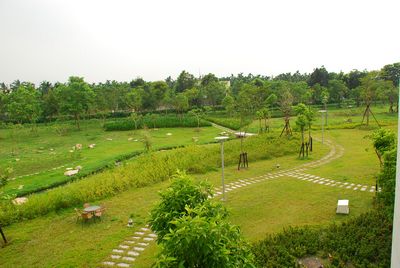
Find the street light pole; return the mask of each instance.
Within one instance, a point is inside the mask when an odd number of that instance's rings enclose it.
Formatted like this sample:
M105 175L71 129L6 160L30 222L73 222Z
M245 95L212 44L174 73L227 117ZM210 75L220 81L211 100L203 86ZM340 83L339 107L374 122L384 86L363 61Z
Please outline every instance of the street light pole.
M221 162L222 172L221 176L222 190L223 198L222 196L222 201L224 201L226 200L225 193L224 175L224 141L230 138L226 136L220 136L215 138L216 140L220 141L221 145Z

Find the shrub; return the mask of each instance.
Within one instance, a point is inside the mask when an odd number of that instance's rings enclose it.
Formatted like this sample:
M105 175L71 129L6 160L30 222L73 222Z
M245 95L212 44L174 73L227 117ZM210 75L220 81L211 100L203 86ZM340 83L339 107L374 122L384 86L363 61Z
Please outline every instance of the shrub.
M152 210L150 223L151 227L158 235L158 243L161 244L161 251L154 267L252 267L253 256L246 242L242 239L239 228L226 222L227 212L223 206L208 199L208 195L211 194L210 187L207 183L201 182L196 184L191 178L184 174L180 173L175 179L170 187L161 193L161 202Z
M148 115L141 117L136 121L136 126L134 120L126 119L122 119L105 123L103 128L107 131L124 131L144 128L144 126L156 128L163 128L186 127L197 127L199 122L199 127L210 126L211 124L203 120L198 121L196 118L191 116L179 117L172 115L167 115L161 116L153 114L154 115Z
M334 224L328 227L318 228L313 229L309 227L305 227L289 228L280 233L268 236L267 238L254 244L252 248L256 260L256 264L261 267L296 267L298 259L304 257L312 255L317 255L323 258L331 256L331 264L335 267L390 267L391 241L391 219L384 213L375 209L373 211L363 214L340 225Z

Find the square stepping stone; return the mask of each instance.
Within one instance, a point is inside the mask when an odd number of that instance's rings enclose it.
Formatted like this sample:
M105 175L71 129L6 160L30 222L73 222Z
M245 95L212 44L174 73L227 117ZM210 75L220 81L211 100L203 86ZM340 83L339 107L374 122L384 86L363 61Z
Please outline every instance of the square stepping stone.
M361 191L365 191L367 189L365 188L361 188Z
M119 259L122 257L119 255L111 255L111 258L114 259Z
M128 253L127 254L131 256L138 256L141 254L135 251L128 251Z
M130 265L126 263L118 263L117 266L120 267L130 267Z
M103 262L104 265L114 266L115 264L115 262L111 262L109 261L107 262Z
M119 248L126 249L128 249L130 247L126 245L119 245Z
M155 237L153 238L157 237L157 235L152 233L147 236L151 237Z
M325 182L324 181L320 181L319 184L325 184Z
M146 237L142 240L147 241L152 241L155 239L150 237Z
M134 247L133 249L137 251L144 251L145 249L146 248L138 247Z
M134 236L130 238L137 240L141 238L140 237Z
M148 246L150 244L148 243L138 243L138 245L143 246Z
M122 253L125 251L118 249L113 249L112 252L118 253Z
M374 189L370 189L370 192L374 192Z
M329 182L324 185L328 186L332 184L331 183Z
M144 227L140 229L143 231L149 231L149 228L146 228Z
M352 186L347 186L346 189L350 189L351 187Z
M135 242L135 241L128 240L126 241L125 242L125 243L132 244L136 243Z
M356 187L352 190L358 190L358 187Z
M135 258L131 257L123 257L122 260L129 261L131 262L135 261Z
M144 235L144 232L135 232L136 235Z

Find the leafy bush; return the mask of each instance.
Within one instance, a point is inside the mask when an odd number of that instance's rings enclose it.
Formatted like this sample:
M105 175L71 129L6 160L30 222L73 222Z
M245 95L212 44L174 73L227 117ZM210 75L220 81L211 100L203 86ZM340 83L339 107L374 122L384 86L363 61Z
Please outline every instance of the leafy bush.
M150 223L151 227L158 235L158 243L161 244L161 251L155 267L255 267L252 264L253 258L248 245L242 239L239 228L226 222L227 213L225 208L221 205L209 200L207 196L211 194L211 186L204 182L196 183L185 174L180 173L175 178L170 187L161 193L161 202L152 210Z
M162 128L185 127L198 127L198 120L194 117L191 116L179 117L172 115L165 115L161 116L153 114L144 116L138 119L135 126L134 120L128 119L124 119L108 122L104 124L104 129L107 131L119 131L134 130L135 128L140 129L144 128L144 126L156 128ZM200 127L210 126L211 124L203 120L200 120Z
M317 255L323 258L330 256L332 267L390 267L391 241L391 220L386 214L374 209L373 211L363 214L340 225L334 224L325 228L317 228L313 229L309 227L291 228L287 229L280 233L268 236L267 238L254 244L252 250L255 255L256 264L261 267L296 267L298 259L304 257L312 255Z
M0 223L9 224L18 220L34 218L38 216L86 202L115 195L118 193L133 187L141 187L163 181L171 177L178 170L186 170L191 173L204 173L220 167L220 144L210 144L208 145L195 145L168 151L161 151L139 156L133 160L125 163L121 168L116 168L99 173L82 180L70 183L62 187L56 188L42 193L29 196L29 201L23 205L4 208L0 207ZM247 138L244 143L245 148L248 153L250 162L263 159L267 159L295 153L297 147L298 139L276 138L270 135L266 134ZM225 143L225 165L237 164L237 160L240 149L240 140L232 140Z

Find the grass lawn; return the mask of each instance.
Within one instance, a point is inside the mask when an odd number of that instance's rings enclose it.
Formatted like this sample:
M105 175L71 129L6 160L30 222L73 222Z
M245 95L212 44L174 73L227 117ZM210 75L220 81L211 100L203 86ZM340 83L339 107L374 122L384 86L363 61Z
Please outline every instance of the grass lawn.
M70 178L63 175L67 167L83 166L82 173L89 173L97 170L109 164L113 164L117 157L131 153L143 151L144 146L141 141L144 130L132 131L120 131L106 132L101 128L100 121L93 120L82 123L82 131L77 131L74 126L65 126L68 130L67 134L62 136L56 134L53 126L39 126L36 135L27 128L17 130L11 129L0 129L0 142L4 145L0 147L0 168L12 167L14 172L10 177L18 177L11 181L1 190L7 194L13 194L24 193L48 187L55 183L66 181ZM220 130L212 127L204 127L199 131L195 128L181 128L149 129L152 142L153 149L193 144L193 137L197 137L199 143L206 143L214 141ZM75 144L83 144L82 150L73 153L69 152ZM96 144L95 149L89 149L88 144ZM23 177L20 175L29 175ZM170 137L167 133L171 133Z
M136 229L130 229L125 226L131 213L135 213L136 228L142 227L146 221L150 210L158 200L158 191L167 187L170 183L167 181L143 188L129 190L111 198L94 202L106 205L107 211L103 221L83 226L76 222L75 212L71 209L67 209L32 220L7 226L4 230L11 242L8 246L0 249L0 267L96 267L110 256L113 248L117 248L120 243L133 234ZM230 221L240 226L246 239L253 241L263 238L266 234L278 231L290 225L325 225L332 222L338 222L366 211L371 207L373 194L365 192L358 192L320 185L284 177L255 184L227 193L226 205L231 212ZM315 146L315 151L309 160L300 160L294 155L250 163L249 169L237 171L235 166L227 166L226 171L226 182L262 175L268 172L276 170L276 163L280 164L282 169L290 168L320 158L328 152L328 148L317 142ZM135 261L134 267L149 267L153 261L158 248L153 242ZM335 215L335 207L338 198L350 198L351 215L347 217ZM220 186L220 170L201 175L196 175L196 179L201 180L206 179L216 186ZM364 163L360 161L355 164L366 167Z

